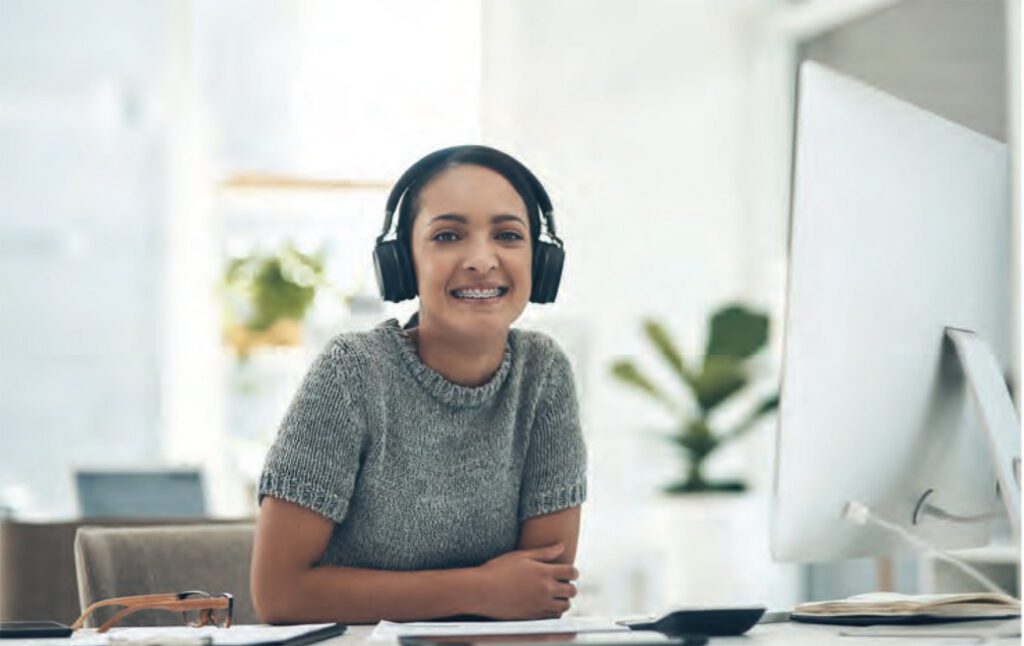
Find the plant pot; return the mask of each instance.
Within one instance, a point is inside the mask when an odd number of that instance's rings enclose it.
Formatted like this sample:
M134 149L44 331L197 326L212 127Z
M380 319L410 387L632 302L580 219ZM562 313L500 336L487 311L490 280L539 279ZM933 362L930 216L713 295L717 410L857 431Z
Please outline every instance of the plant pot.
M708 605L733 605L759 603L775 608L791 607L799 601L800 585L799 568L793 565L773 563L769 548L769 505L766 496L750 493L702 493L660 497L652 506L649 526L655 531L653 544L659 552L656 558L661 565L652 582L652 602L660 610L681 606Z
M266 330L254 330L241 324L232 324L225 329L224 340L239 356L248 356L255 348L264 347L294 347L302 344L302 327L299 321L288 319L283 319L277 321Z

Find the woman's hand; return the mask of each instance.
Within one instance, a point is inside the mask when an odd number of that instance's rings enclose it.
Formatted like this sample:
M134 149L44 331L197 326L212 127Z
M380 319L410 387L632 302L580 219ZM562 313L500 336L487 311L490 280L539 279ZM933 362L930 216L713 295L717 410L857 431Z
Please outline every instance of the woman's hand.
M546 547L513 551L492 559L479 568L482 588L478 614L497 619L514 620L552 618L560 617L570 606L569 599L576 596L576 587L570 582L578 578L578 572L572 565L553 563L565 549L564 543L557 543Z

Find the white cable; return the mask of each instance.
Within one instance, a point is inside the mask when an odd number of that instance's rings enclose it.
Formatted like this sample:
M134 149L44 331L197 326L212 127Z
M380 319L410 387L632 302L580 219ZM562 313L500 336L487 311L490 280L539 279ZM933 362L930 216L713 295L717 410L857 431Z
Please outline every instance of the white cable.
M898 535L914 546L939 558L955 566L976 579L992 592L1010 596L1006 591L981 572L967 563L906 530L902 527L877 516L865 505L857 501L848 501L844 506L842 515L844 519L858 525L875 524Z

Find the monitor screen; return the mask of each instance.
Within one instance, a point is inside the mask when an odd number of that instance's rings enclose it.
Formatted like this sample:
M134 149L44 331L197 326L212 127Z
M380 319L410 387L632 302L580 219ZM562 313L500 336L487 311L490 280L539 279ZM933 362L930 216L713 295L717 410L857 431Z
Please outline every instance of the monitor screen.
M75 474L80 514L85 518L198 518L206 515L206 510L201 473L195 469L103 470L79 471Z

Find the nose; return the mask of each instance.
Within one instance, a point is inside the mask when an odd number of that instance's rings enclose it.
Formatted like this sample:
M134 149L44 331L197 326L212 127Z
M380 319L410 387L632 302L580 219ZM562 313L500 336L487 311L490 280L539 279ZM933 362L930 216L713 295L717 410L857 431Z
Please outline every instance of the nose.
M486 238L482 239L478 239L470 244L465 258L463 264L463 269L485 273L496 268L498 264L498 258L494 248L489 239Z

